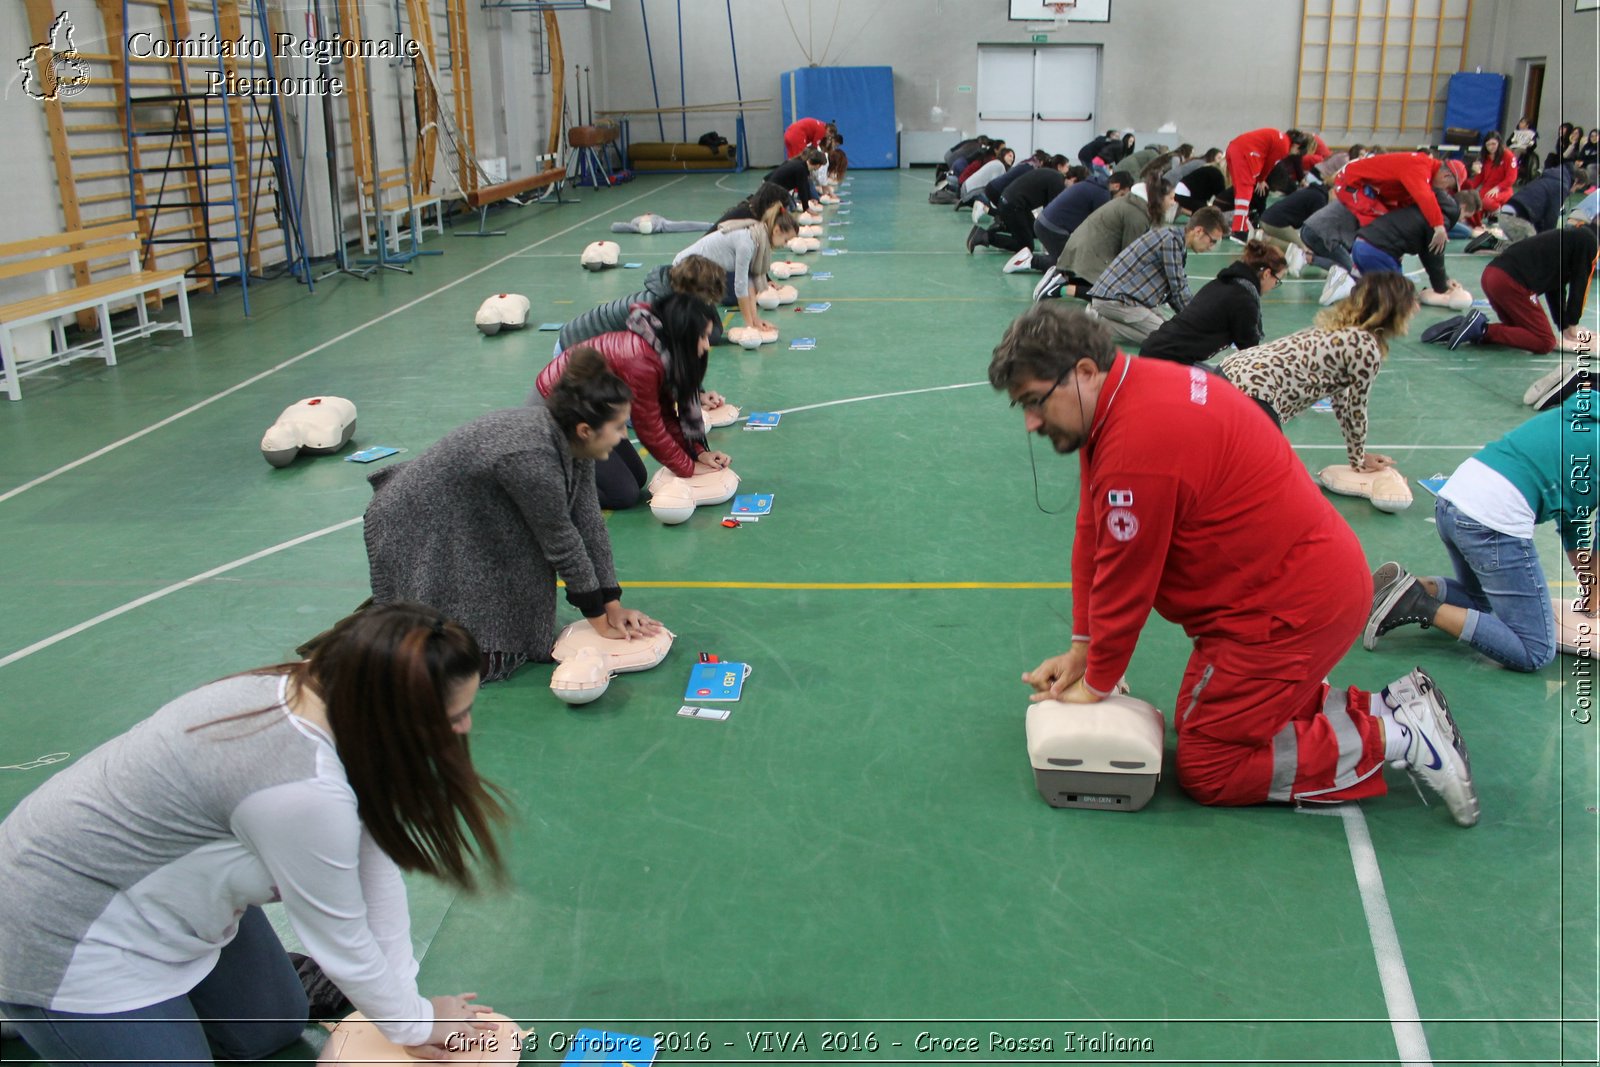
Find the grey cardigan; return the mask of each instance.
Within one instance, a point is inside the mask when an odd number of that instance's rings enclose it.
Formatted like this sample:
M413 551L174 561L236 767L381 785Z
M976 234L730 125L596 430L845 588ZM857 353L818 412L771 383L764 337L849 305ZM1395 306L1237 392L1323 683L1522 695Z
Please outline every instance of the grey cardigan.
M556 634L556 578L565 581L567 599L587 617L602 615L604 603L619 596L608 534L598 502L592 460L573 459L563 433L542 404L488 413L454 430L414 460L398 463L369 477L376 492L365 514L365 535L374 602L413 601L428 605L466 626L486 652L519 653L548 662Z

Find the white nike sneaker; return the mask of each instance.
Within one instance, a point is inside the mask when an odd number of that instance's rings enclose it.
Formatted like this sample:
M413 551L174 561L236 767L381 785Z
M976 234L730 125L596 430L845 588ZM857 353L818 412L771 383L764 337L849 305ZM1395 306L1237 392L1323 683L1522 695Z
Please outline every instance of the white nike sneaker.
M971 217L974 225L985 225L983 221L984 217L989 214L989 207L982 200L972 202Z
M1025 247L1013 255L1002 268L1004 273L1009 274L1031 269L1034 252L1031 247Z
M1379 696L1392 710L1393 717L1410 730L1410 742L1405 758L1395 763L1406 768L1415 780L1442 797L1456 824L1465 827L1473 826L1479 819L1479 801L1471 776L1469 756L1443 695L1429 675L1418 668L1386 687Z
M1346 298L1354 289L1356 282L1349 272L1337 264L1329 268L1326 281L1318 302L1323 306L1329 306Z
M1303 250L1297 245L1290 244L1285 254L1290 275L1299 278L1307 264L1307 259Z

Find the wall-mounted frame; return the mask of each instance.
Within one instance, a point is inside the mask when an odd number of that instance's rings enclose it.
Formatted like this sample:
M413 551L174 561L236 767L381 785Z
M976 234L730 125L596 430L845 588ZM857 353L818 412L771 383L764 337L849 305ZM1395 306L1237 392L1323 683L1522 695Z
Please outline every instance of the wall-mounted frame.
M1575 12L1593 11L1600 10L1600 0L1575 0Z

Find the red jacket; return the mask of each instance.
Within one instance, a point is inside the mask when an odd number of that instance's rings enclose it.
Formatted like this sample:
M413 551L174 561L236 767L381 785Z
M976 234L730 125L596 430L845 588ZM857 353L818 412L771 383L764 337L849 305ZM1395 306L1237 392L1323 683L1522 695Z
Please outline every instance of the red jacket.
M693 476L696 452L691 448L678 421L676 401L670 390L662 360L650 344L632 331L623 330L599 335L581 342L600 351L610 369L628 385L633 395L630 420L639 439L651 456L680 477ZM548 396L566 369L570 347L552 360L537 376L536 387L542 396Z
M1328 145L1320 135L1313 134L1314 145L1303 157L1303 170L1309 170L1325 160L1331 155Z
M826 123L816 118L805 117L797 120L784 130L784 139L786 143L799 142L802 148L819 146L826 135L827 130Z
M1199 369L1118 353L1098 398L1089 443L1080 450L1080 503L1072 560L1074 637L1089 639L1086 684L1107 693L1124 674L1150 610L1181 626L1206 658L1222 670L1251 676L1303 680L1309 653L1298 644L1297 633L1322 625L1325 604L1358 583L1371 583L1361 548L1350 528L1323 496L1286 439L1256 405L1224 379Z
M1470 177L1464 184L1464 188L1481 190L1483 196L1496 189L1504 189L1509 196L1513 188L1518 171L1517 157L1511 151L1503 149L1500 154L1500 162L1487 161L1478 175Z
M1250 164L1257 179L1264 179L1276 165L1288 156L1291 148L1287 137L1278 129L1267 127L1240 134L1228 143L1226 154L1230 161L1230 178L1232 174L1234 158L1259 157L1260 162Z
M1335 194L1357 217L1362 226L1389 210L1415 203L1431 227L1444 226L1444 219L1432 187L1432 181L1442 162L1422 153L1388 153L1351 161L1336 177Z

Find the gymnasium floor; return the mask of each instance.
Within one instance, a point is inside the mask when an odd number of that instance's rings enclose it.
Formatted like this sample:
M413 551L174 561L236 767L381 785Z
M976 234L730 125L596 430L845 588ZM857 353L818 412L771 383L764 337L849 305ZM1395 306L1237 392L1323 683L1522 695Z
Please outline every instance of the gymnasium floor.
M1066 646L1076 463L1038 447L1038 510L1020 417L983 381L990 350L1038 277L1001 275L999 254L965 255L966 215L927 205L928 171L856 172L836 257L806 257L832 280L798 279L802 301L831 301L822 316L779 311L784 341L756 352L716 348L708 383L747 409L788 411L774 433L712 432L750 490L776 492L773 515L746 529L722 529L719 508L667 529L643 509L609 518L626 597L677 632L673 655L653 673L624 676L593 706L558 704L537 664L480 695L472 740L479 767L516 796L512 890L467 897L412 879L412 908L424 993L469 991L541 1033L539 1060L555 1061L550 1034L588 1025L665 1036L661 1062L1086 1060L1149 1063L1595 1063L1597 1052L1597 732L1571 715L1594 664L1563 657L1536 677L1504 672L1437 634L1402 630L1374 654L1354 648L1332 680L1376 689L1420 662L1441 682L1473 753L1483 822L1464 832L1391 771L1391 794L1354 810L1202 809L1167 781L1139 814L1052 810L1036 794L1025 754L1021 672ZM237 293L195 299L196 334L126 345L116 369L83 362L26 379L24 401L0 406L0 710L7 766L63 751L75 759L191 686L282 658L367 595L360 520L372 468L319 457L274 471L259 458L258 437L287 403L320 392L350 397L360 408L357 441L419 450L480 412L521 403L551 348L551 333L477 334L472 311L495 291L530 295L533 322L561 320L637 286L643 272L578 270L579 249L641 210L708 220L757 183L756 174L654 178L495 216L509 235L484 241L433 237L411 275L252 286L253 319L242 320ZM1444 471L1530 414L1520 394L1553 360L1487 349L1455 353L1406 340L1396 345L1371 402L1372 443L1413 479ZM1446 565L1421 488L1414 508L1398 517L1335 498L1370 554L1431 574ZM688 668L700 650L755 667L726 723L677 717ZM1176 628L1152 616L1129 674L1135 692L1168 711L1188 646ZM1344 455L1334 417L1307 412L1287 430L1313 470ZM1306 279L1266 299L1269 337L1309 323L1322 282ZM623 260L656 264L688 242L683 235L623 236ZM59 767L0 771L1 812ZM991 1035L1051 1038L1053 1053L992 1051ZM919 1051L919 1032L978 1040L978 1052ZM1540 528L1545 570L1571 582L1552 530ZM1474 290L1484 258L1451 256L1450 269ZM1188 260L1197 287L1228 259L1209 253ZM814 352L786 351L798 335L817 338ZM282 1059L315 1056L316 1034ZM1424 308L1414 332L1446 313Z

